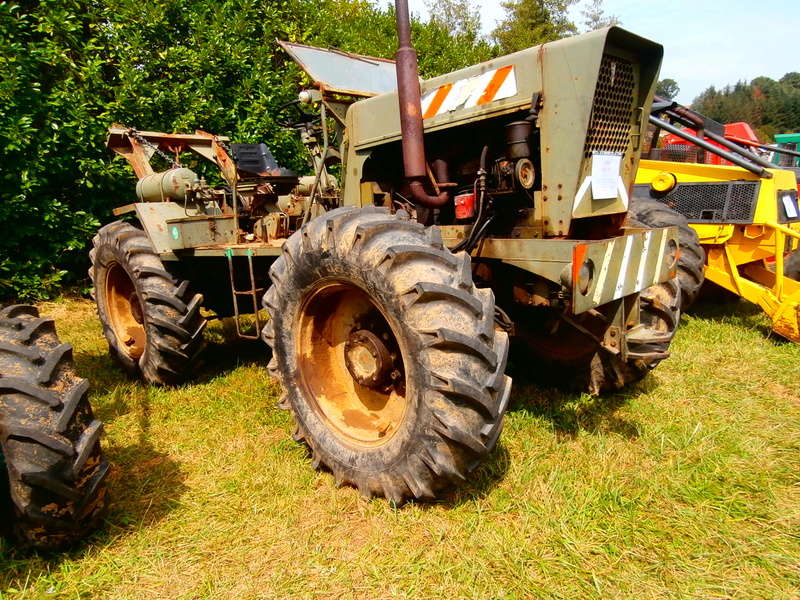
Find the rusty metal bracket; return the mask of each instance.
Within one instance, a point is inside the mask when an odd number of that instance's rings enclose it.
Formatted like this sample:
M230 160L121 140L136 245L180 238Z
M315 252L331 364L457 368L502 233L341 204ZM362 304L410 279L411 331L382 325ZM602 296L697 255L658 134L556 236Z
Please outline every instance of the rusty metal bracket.
M155 173L150 163L154 154L159 153L170 152L176 155L186 151L190 151L218 165L226 181L230 184L236 180L235 163L223 146L230 138L223 136L218 136L199 130L194 134L170 134L161 132L141 131L115 123L109 129L106 145L117 154L125 158L131 165L138 179ZM139 142L139 138L145 141L149 146Z

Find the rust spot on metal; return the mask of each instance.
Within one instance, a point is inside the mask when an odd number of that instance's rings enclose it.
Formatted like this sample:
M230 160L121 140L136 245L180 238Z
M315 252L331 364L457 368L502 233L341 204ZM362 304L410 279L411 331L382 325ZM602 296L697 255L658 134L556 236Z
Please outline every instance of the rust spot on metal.
M106 312L108 316L110 325L116 337L121 343L120 350L133 359L137 359L143 354L146 341L146 334L143 322L142 311L133 282L123 267L117 263L113 263L110 267L106 276L104 298Z

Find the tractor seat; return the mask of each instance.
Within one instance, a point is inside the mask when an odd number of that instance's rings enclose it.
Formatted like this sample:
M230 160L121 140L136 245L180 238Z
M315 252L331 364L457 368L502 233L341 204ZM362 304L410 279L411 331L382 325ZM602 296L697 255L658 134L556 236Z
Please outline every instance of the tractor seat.
M291 170L280 167L273 155L265 143L253 144L233 143L231 147L232 152L238 171L244 175L263 177L296 178L297 174Z

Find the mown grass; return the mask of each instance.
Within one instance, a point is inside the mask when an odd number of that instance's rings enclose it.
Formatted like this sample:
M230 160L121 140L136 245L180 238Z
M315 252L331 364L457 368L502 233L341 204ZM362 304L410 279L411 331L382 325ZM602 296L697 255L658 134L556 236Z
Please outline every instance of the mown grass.
M105 452L114 465L110 485L113 501L104 529L75 551L56 557L23 555L6 546L0 553L0 598L429 598L665 598L800 598L800 347L770 336L767 319L747 303L700 309L685 317L671 357L634 389L599 400L523 385L516 386L500 445L470 484L436 504L394 508L384 500L364 501L353 488L336 489L330 475L312 471L303 448L292 442L290 415L274 408L278 391L266 376L266 353L260 345L213 345L202 381L176 390L152 389L127 379L110 361L90 302L68 300L40 307L56 319L62 339L73 342L78 370L92 380L94 409L106 425Z

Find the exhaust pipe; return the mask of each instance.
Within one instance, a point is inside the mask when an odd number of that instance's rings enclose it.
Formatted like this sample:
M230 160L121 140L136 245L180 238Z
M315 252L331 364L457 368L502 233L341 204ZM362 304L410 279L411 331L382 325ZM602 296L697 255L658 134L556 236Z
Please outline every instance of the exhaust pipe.
M445 190L435 196L428 195L423 186L428 174L428 167L425 155L421 98L419 83L417 54L411 43L410 19L408 5L408 0L395 0L397 27L399 45L396 55L396 67L404 168L404 174L409 183L412 198L415 203L427 208L437 208L445 205L450 199L449 193Z

